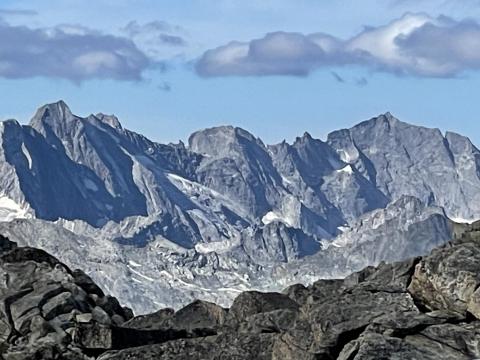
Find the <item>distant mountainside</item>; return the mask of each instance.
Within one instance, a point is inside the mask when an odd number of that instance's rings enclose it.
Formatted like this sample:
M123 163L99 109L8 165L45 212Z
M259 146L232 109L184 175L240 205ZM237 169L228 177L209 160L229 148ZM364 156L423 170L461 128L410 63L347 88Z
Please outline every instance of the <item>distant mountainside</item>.
M243 129L227 126L198 131L190 136L187 144L159 144L124 128L115 116L99 114L82 118L74 115L65 103L61 101L40 108L27 126L10 119L0 123L0 232L22 245L36 246L47 250L72 267L80 267L108 291L139 312L147 312L162 306L178 307L198 297L227 305L239 291L253 289L277 290L293 283L347 275L366 266L423 254L452 237L452 221L467 222L480 218L480 152L467 137L411 125L400 121L388 113L361 123L353 128L332 132L324 142L306 133L292 144L265 145L262 141Z

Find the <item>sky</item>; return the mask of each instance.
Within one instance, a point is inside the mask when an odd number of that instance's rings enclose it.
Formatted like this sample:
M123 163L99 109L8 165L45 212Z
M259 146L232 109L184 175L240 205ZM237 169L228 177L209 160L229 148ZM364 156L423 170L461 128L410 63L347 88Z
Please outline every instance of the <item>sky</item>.
M480 131L478 91L480 87L480 0L180 0L0 0L0 119L14 118L26 124L40 105L63 99L75 114L82 116L100 112L117 115L124 126L159 142L185 141L192 132L207 127L229 124L244 128L271 144L285 140L292 141L306 131L318 138L324 138L330 131L350 126L388 111L403 121L465 134L480 146Z

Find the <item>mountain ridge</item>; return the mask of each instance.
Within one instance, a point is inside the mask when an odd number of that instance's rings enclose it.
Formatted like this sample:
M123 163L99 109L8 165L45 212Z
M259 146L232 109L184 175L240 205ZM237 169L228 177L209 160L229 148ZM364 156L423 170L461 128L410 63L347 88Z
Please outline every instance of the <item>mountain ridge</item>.
M73 267L83 267L97 281L138 311L145 312L156 308L155 302L171 307L174 296L184 297L185 303L198 297L228 306L238 290L255 289L275 290L294 281L309 283L317 279L341 276L384 260L400 260L408 256L422 255L449 238L453 232L450 219L471 221L480 215L480 152L467 138L401 122L388 113L330 134L324 142L306 133L292 142L269 145L245 130L230 125L200 130L191 135L187 144L160 144L125 128L114 115L90 115L84 119L75 115L63 101L41 107L28 125L2 121L0 128L0 168L6 176L0 182L0 230L23 245L40 246L56 255ZM391 230L394 215L408 224ZM151 294L148 300L139 301L134 292ZM117 274L105 277L95 271ZM419 223L432 233L420 231ZM362 249L356 255L350 249Z

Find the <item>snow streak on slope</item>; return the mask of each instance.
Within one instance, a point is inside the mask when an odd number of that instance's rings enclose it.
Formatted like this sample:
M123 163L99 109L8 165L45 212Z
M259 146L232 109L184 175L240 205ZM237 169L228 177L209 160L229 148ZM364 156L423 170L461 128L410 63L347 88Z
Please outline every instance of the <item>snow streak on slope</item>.
M4 195L0 195L0 221L11 221L15 219L23 219L32 217L29 211L28 207L17 204L16 202Z

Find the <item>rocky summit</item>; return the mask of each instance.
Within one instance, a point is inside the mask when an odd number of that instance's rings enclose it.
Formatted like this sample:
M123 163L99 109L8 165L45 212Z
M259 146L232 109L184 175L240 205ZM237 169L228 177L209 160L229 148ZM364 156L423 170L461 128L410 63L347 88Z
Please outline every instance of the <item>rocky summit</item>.
M178 310L165 308L153 313L134 317L130 310L121 306L115 298L107 295L82 271L73 271L49 254L39 249L19 246L0 236L1 305L0 312L0 355L3 360L46 359L97 359L106 360L141 359L219 359L326 359L358 360L367 359L480 359L480 223L455 227L453 239L426 256L395 263L382 263L377 267L368 267L343 279L321 280L309 286L292 285L281 293L246 291L237 296L229 309L204 301L196 301Z

